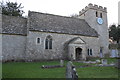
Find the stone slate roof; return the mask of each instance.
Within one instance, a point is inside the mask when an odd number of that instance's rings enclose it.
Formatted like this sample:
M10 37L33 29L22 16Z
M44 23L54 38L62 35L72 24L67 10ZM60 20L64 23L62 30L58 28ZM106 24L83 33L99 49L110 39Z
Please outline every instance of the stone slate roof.
M50 32L59 33L70 34L81 35L86 36L90 36L97 37L98 35L98 33L92 28L91 28L85 20L76 18L61 16L51 14L41 13L37 12L29 11L29 26L30 26L29 30L34 31Z
M2 33L7 34L12 34L23 35L27 35L27 19L25 18L18 17L10 16L2 15Z

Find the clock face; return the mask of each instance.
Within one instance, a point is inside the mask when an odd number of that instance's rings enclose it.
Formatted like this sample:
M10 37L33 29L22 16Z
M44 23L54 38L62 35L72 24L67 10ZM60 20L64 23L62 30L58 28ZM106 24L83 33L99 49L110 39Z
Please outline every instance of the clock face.
M103 19L101 18L97 18L98 25L99 24L103 24Z

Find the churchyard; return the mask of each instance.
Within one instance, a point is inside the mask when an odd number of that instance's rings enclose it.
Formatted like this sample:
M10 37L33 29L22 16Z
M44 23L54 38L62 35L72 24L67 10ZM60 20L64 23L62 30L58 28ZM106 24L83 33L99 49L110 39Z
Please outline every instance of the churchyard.
M41 62L11 62L3 63L2 68L3 66L2 71L2 77L5 78L66 78L66 66L68 63L68 61L64 61L63 60L64 64L63 63L60 65L60 61L45 61ZM78 78L117 78L119 77L120 69L116 68L114 63L116 63L116 58L108 58L107 60L107 64L111 64L112 65L105 66L101 65L105 63L100 64L102 63L97 59L98 60L94 59L90 60L85 62L86 61L81 61L75 62L77 61L72 61L72 62L74 65L76 69L77 75L78 73ZM64 66L61 65L63 64ZM60 66L58 66L59 64Z

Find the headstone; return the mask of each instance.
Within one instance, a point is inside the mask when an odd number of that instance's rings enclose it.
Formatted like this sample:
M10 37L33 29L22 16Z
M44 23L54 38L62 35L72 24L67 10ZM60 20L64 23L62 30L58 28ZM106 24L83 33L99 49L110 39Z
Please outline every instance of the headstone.
M62 60L60 60L60 66L64 66L64 61Z
M96 63L100 63L101 61L100 60L96 60Z
M66 78L72 78L72 70L71 72L72 68L72 62L70 60L67 64L66 69Z
M102 59L102 61L101 61L103 65L107 65L107 59Z
M120 57L117 62L117 68L120 69Z
M76 71L75 67L70 60L67 64L66 69L66 76L67 80L78 80L78 75Z
M109 57L118 57L118 50L116 49L112 49L111 52L111 56Z

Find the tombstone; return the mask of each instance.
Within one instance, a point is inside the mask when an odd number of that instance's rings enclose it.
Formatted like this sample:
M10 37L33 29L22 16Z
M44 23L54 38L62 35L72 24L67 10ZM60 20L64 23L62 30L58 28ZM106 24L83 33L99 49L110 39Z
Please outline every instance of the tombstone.
M120 58L118 58L116 66L119 70L120 68Z
M70 60L67 64L66 69L66 76L67 80L78 80L78 75L76 71L75 67Z
M64 66L64 61L62 60L60 60L60 65L61 67Z
M66 69L66 78L72 78L72 70L71 72L72 68L72 62L70 60L67 64Z
M107 59L102 59L102 61L101 61L103 65L107 65Z
M116 49L112 49L111 52L111 56L109 57L118 57L118 50Z

